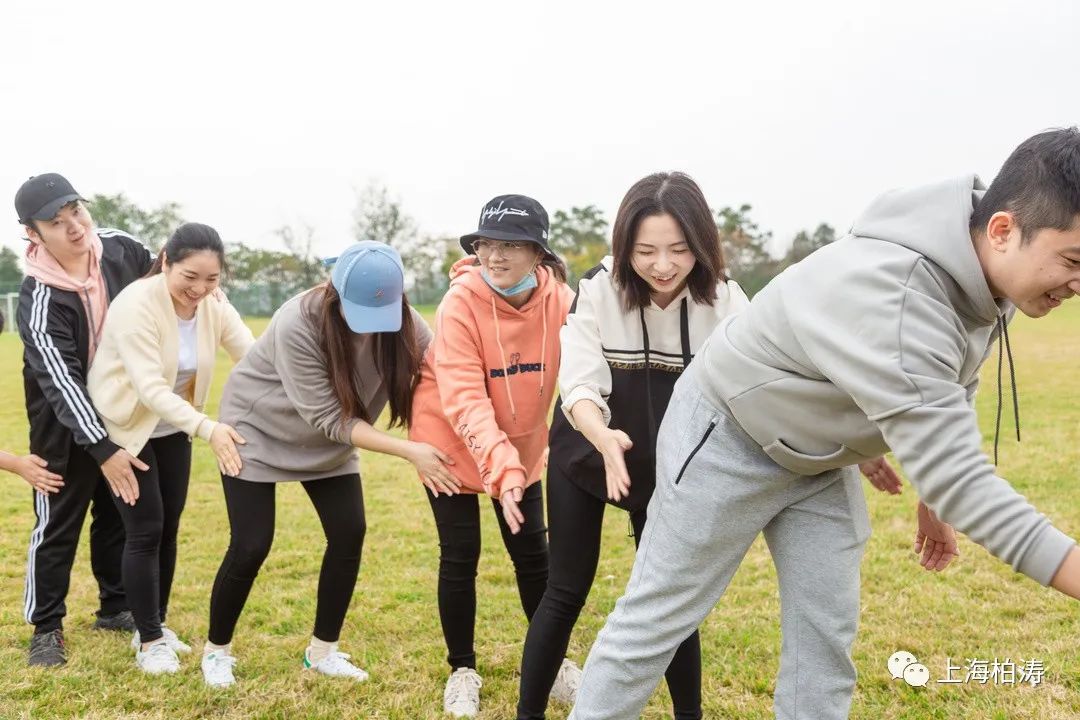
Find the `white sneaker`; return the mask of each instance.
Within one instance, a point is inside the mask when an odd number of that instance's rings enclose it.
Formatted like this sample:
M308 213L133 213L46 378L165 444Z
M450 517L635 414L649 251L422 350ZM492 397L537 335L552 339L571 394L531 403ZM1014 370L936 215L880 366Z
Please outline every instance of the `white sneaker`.
M550 699L560 702L573 705L575 701L582 674L582 670L570 659L564 658L550 693Z
M349 661L350 655L336 650L332 651L325 657L318 661L313 663L309 658L307 650L305 650L303 665L305 669L312 670L333 677L347 677L359 682L365 681L369 678L369 674Z
M444 712L449 713L455 717L473 717L478 713L480 704L479 691L482 684L481 677L473 668L463 667L455 670L450 676L447 682L444 693Z
M149 674L176 673L179 669L179 659L175 651L165 642L154 642L146 651L136 650L136 664L140 669Z
M191 647L179 639L176 633L163 625L162 629L163 637L166 643L175 653L184 654L191 652ZM131 647L137 651L141 648L140 634L137 629L133 635L131 642Z
M201 664L204 680L208 686L218 688L228 688L236 683L233 671L233 667L236 663L236 658L231 655L219 650L208 653L203 656Z

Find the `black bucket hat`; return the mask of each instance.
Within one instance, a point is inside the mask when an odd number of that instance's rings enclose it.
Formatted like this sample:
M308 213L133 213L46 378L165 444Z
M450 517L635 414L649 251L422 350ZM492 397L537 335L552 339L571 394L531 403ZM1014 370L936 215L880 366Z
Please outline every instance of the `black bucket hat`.
M460 244L467 254L474 254L472 242L481 238L513 242L530 242L540 246L545 253L553 257L557 257L548 244L549 234L549 219L546 211L540 203L527 196L512 194L495 197L484 206L479 219L477 231L460 237Z

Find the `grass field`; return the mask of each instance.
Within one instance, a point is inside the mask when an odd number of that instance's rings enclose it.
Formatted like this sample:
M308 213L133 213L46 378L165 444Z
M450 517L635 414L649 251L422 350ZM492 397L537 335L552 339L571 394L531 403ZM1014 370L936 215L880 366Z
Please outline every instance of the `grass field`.
M239 685L219 693L204 688L195 655L183 659L181 673L165 678L146 678L135 668L126 637L89 630L97 599L84 535L72 582L66 630L70 661L62 670L30 670L24 663L30 628L22 620L23 573L33 517L30 490L17 476L0 476L0 662L9 669L0 678L0 718L438 718L447 667L436 607L437 539L423 488L404 461L365 453L361 463L369 526L362 569L340 644L373 678L361 685L304 674L299 663L314 619L314 592L323 542L316 516L299 485L279 487L277 538L240 623L234 645ZM863 566L862 617L854 657L860 676L852 710L853 718L1080 718L1080 605L1023 577L963 538L960 560L941 575L922 571L910 550L916 498L909 486L899 499L877 494L866 484L874 530ZM1080 536L1080 494L1076 474L1080 452L1080 303L1071 303L1040 322L1019 318L1012 329L1023 424L1023 444L1016 445L1007 413L1001 451L1001 473L1067 533ZM779 656L778 600L773 566L759 537L721 603L702 628L706 718L771 718L771 693ZM169 622L199 652L206 633L209 590L229 536L219 477L206 444L196 440L191 490L180 533L179 562ZM524 623L509 561L488 511L479 580L477 649L483 685L481 719L513 718ZM621 511L608 511L599 576L571 643L571 656L580 663L629 576L633 546ZM16 336L5 332L0 339L0 447L25 453L27 435L21 383L21 347ZM948 659L963 669L970 659L1040 659L1047 670L1040 686L988 683L942 684ZM909 650L930 669L931 684L919 689L890 678L885 661L897 649ZM988 366L978 404L987 449L992 444L995 395L994 369ZM643 717L670 717L670 703L662 686ZM223 357L213 386L216 399L229 368ZM553 705L547 717L564 718L569 708ZM266 321L251 321L257 333Z

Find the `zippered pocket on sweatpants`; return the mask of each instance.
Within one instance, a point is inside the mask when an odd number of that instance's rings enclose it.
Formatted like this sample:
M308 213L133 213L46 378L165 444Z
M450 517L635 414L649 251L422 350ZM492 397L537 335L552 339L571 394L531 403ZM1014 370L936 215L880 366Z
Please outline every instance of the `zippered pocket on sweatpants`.
M711 421L703 436L691 452L683 464L674 482L675 486L679 484L684 473L690 463L694 457L700 450L708 439L716 426L716 421Z

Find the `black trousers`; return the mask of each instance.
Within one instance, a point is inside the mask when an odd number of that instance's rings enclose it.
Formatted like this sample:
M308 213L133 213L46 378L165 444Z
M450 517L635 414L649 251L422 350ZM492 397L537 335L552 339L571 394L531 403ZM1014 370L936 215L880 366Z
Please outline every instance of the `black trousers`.
M606 503L574 485L553 463L548 471L550 570L547 586L540 604L531 620L523 650L517 720L543 720L550 691L567 650L572 630L591 589L599 559L602 525ZM695 631L677 650L665 674L673 702L676 720L696 720L701 718L701 658L699 634ZM644 510L629 514L636 546L646 523L646 514Z
M87 510L91 513L90 538L90 564L99 587L99 615L112 615L127 608L121 573L121 559L124 543L124 527L112 499L112 494L95 460L75 444L70 447L64 487L54 494L33 493L36 522L30 538L24 595L24 617L40 633L61 628L66 611L66 598L79 539Z
M122 564L123 581L129 603L142 643L150 642L161 638L176 565L179 521L185 505L189 484L192 448L190 438L182 432L150 440L138 456L150 467L148 471L135 471L140 495L133 507L117 497L113 498L124 524L126 535Z
M218 572L212 589L208 640L221 646L230 642L256 576L271 547L275 528L275 483L250 482L228 476L222 476L231 533L230 544ZM301 482L317 512L327 539L318 584L314 637L327 642L337 642L358 576L366 527L361 483L358 473Z
M440 557L438 580L438 600L441 625L448 650L447 660L452 669L463 667L477 668L474 644L476 608L476 578L481 549L479 501L477 495L464 493L458 495L434 497L425 489L434 514L439 537ZM543 594L548 574L548 553L541 483L537 482L526 489L519 504L525 522L517 536L512 534L503 517L501 505L498 500L492 499L504 544L513 562L520 600L527 618L532 618Z

